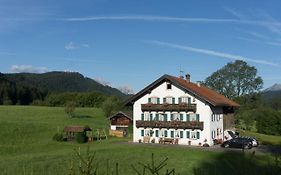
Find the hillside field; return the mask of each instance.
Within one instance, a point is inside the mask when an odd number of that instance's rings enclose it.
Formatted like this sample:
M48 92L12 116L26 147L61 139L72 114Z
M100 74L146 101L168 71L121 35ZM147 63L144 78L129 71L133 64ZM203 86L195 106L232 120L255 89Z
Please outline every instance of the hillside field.
M92 128L97 129L103 128L108 130L109 122L104 116L103 112L99 109L93 108L76 108L76 118L68 118L64 112L64 108L56 107L11 106L0 106L0 174L16 175L19 174L36 174L40 175L47 174L51 175L56 174L68 174L72 162L75 158L73 150L81 147L82 154L86 149L88 144L79 144L71 142L57 142L52 140L53 135L58 131L62 131L63 127L67 125L88 125ZM136 174L131 167L132 164L139 168L138 161L146 164L150 162L152 153L154 153L156 164L168 156L168 164L166 168L170 169L175 168L177 173L184 174L255 174L265 171L274 164L274 158L268 154L258 154L250 161L251 154L245 155L241 153L216 152L194 149L187 147L163 146L153 146L150 144L128 144L130 138L126 139L110 138L106 140L89 143L90 151L96 153L95 163L98 163L98 170L99 174L106 174L106 165L108 161L111 170L118 161L119 167L119 174L124 175Z

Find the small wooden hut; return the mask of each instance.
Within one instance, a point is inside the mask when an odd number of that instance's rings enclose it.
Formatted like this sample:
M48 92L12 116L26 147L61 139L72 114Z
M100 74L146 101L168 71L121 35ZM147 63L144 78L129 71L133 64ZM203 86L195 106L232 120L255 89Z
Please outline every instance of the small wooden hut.
M92 131L92 129L87 126L77 126L71 125L73 126L67 126L62 130L64 131L66 135L67 141L71 141L75 139L75 135L76 133L80 133L85 132L85 135L87 131Z
M128 135L128 127L131 126L132 126L133 122L132 118L132 114L129 112L124 112L120 111L115 114L109 117L111 124L109 133L111 134L109 135L120 137L127 137Z

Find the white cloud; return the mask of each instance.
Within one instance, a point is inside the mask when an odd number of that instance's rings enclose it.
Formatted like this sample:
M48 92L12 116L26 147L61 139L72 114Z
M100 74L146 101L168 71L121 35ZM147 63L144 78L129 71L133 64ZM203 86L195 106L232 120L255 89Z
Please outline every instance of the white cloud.
M255 59L243 57L244 56L235 55L227 53L220 52L211 50L204 49L192 47L184 45L175 44L166 42L158 41L153 41L149 40L151 41L145 41L148 43L165 46L172 48L174 48L187 51L199 53L207 55L215 56L232 60L242 60L259 64L274 66L280 66L279 64L271 62L264 60Z
M125 85L118 88L122 93L129 95L127 94L134 94L134 92L133 88L129 85Z
M78 46L73 42L71 41L65 45L65 49L68 50L73 50L78 49Z
M149 21L178 22L187 22L208 23L235 23L239 24L258 25L268 25L277 26L281 27L281 22L276 21L256 20L239 19L225 18L196 18L180 17L160 16L143 16L139 15L141 16L97 16L87 17L69 18L65 18L60 20L67 21L73 21L71 22L80 21L89 21L110 20L132 20L137 21L135 20L144 21Z
M90 46L90 45L85 43L83 44L78 44L71 41L65 45L65 49L68 50L74 50L78 49L82 47L85 48L89 48Z
M44 73L48 71L49 70L45 67L35 67L31 65L12 65L10 69L11 72L14 73Z
M97 77L95 78L94 79L94 80L101 84L105 86L110 86L111 88L111 83L107 81L106 81L101 77Z

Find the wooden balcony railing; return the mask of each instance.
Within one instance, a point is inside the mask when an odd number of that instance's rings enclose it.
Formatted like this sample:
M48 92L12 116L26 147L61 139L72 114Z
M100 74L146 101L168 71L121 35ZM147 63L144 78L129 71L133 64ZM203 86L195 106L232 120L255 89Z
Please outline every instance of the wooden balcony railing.
M204 123L203 122L193 121L185 122L187 121L149 121L137 120L136 122L136 126L137 128L141 127L146 128L156 128L179 129L193 129L191 130L198 129L202 130L204 129L203 126Z
M145 104L142 104L141 106L141 110L144 111L157 111L155 112L160 111L187 111L185 112L191 111L196 112L196 104L180 103L182 104L156 104L149 103Z

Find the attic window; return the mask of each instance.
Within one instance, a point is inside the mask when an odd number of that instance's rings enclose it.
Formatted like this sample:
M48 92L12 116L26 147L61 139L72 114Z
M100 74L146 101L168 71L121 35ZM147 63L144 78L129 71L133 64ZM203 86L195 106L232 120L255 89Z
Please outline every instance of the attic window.
M172 84L169 82L167 82L167 89L172 89Z

